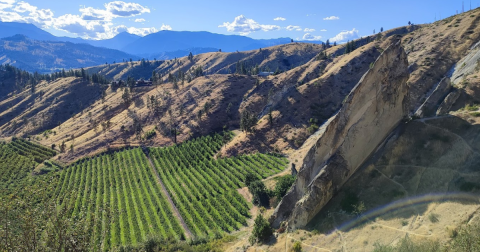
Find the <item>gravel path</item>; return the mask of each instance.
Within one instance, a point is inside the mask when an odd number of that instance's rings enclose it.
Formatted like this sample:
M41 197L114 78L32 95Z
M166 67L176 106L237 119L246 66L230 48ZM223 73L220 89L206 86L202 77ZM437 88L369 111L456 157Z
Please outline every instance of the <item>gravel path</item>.
M159 175L152 161L148 155L147 158L152 169L155 175L157 181L161 186L163 192L166 196L170 205L174 212L177 219L181 224L186 233L187 238L192 238L193 236L191 232L185 222L178 210L176 206L174 204L169 193L168 192Z

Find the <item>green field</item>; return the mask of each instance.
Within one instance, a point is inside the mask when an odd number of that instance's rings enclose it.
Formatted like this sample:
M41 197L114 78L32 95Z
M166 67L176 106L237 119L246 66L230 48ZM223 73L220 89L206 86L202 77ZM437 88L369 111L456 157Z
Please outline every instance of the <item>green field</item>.
M111 154L106 154L82 161L65 169L61 174L56 194L58 205L67 204L73 218L85 217L90 224L90 228L93 239L92 243L97 250L101 248L108 249L113 246L120 245L135 244L144 240L150 234L155 234L164 238L173 237L179 239L184 237L183 231L174 217L170 208L155 179L151 169L148 165L146 157L139 147Z
M249 210L250 206L245 200L235 189L243 187L244 175L250 172L260 178L265 178L283 170L286 164L285 160L274 156L259 154L222 159L213 159L214 154L221 148L222 135L214 135L200 138L174 147L162 148L150 148L150 153L158 173L191 232L195 236L207 236L217 232L230 232L246 225L246 219L250 217Z
M24 183L26 183L35 167L44 161L56 155L55 151L46 148L36 144L20 139L13 139L13 141L9 143L0 143L0 190L3 190L3 194L14 192L16 188L21 188Z
M286 158L268 154L258 154L228 158L213 158L229 136L217 135L198 138L175 146L162 148L145 148L146 155L141 148L127 149L80 160L59 171L53 170L46 175L34 176L30 174L38 163L53 156L56 152L17 138L13 142L0 144L0 177L3 187L25 180L34 185L47 178L53 181L46 189L45 197L36 199L39 203L53 199L57 209L67 209L64 218L85 223L85 229L90 238L90 245L94 251L105 251L121 245L134 245L143 242L151 235L166 239L182 240L187 239L210 238L239 229L247 224L251 203L247 202L235 189L245 186L243 182L246 174L250 173L260 178L265 178L286 169ZM12 191L1 191L0 199L16 194Z

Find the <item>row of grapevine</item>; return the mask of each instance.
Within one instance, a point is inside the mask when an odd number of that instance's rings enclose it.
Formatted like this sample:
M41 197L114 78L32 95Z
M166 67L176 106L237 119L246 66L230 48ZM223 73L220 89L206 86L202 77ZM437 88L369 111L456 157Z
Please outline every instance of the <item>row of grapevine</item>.
M16 185L18 181L27 177L30 172L35 168L36 164L33 160L24 156L20 155L12 148L10 144L0 144L0 189L6 190Z
M145 156L140 149L136 148L111 154L106 154L78 162L62 171L56 191L58 206L68 206L72 218L85 218L88 228L92 234L92 249L96 251L107 250L119 245L136 244L144 241L148 235L155 234L164 238L173 237L180 239L184 238L184 232L174 216L168 203L163 195Z
M19 154L27 157L31 157L35 162L40 163L56 155L55 151L44 147L40 145L24 140L20 138L14 138L10 144L9 142L9 144L13 150L14 149Z
M225 140L224 136L218 134L211 136L206 136L189 141L176 146L164 148L150 148L149 152L157 171L185 222L194 235L198 237L214 235L218 232L230 232L246 225L246 219L250 217L249 210L249 205L236 189L244 186L243 182L246 174L251 173L260 178L265 178L285 169L286 163L284 159L270 155L263 154L245 155L233 158L217 159L212 158L220 149Z
M166 238L185 239L184 231L173 212L151 167L147 158L140 148L136 148L80 160L60 171L51 172L49 177L53 183L45 196L55 200L59 208L69 209L67 216L74 220L83 220L91 237L92 251L106 251L120 245L137 244L144 241L148 235L153 234ZM173 147L149 149L154 166L180 214L190 230L195 237L215 236L219 233L237 230L246 224L250 214L250 204L235 190L244 186L245 175L251 173L260 178L265 178L285 169L287 163L284 158L268 154L244 155L232 158L213 158L230 136L217 135L198 138ZM45 177L29 175L38 163L55 155L54 151L20 139L16 139L10 143L0 143L0 192L8 192L0 194L0 198L16 191L22 186L35 183Z

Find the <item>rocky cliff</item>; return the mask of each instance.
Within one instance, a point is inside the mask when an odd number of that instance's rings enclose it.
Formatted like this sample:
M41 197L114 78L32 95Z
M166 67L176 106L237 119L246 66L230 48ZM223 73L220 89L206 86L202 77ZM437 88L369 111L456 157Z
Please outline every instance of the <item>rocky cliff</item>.
M301 150L306 150L302 158L302 164L295 183L280 203L272 216L271 220L275 226L279 226L282 221L288 221L289 227L293 229L305 226L332 197L335 193L370 155L392 130L398 125L408 112L408 88L407 81L409 77L407 56L399 42L395 42L386 49L361 79L347 97L340 111L320 129L322 133L313 135L305 144L311 146L303 146Z

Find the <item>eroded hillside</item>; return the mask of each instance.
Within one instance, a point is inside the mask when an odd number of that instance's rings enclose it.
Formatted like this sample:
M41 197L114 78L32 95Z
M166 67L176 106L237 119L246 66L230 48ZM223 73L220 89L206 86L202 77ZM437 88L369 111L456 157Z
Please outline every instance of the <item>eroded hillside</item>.
M88 68L88 72L98 72L103 74L112 79L119 80L125 80L130 76L136 79L142 78L146 79L151 78L153 71L162 76L162 81L168 81L168 73L175 75L180 71L184 72L193 71L200 66L205 74L224 74L237 73L238 63L242 63L245 71L250 71L257 67L259 71L271 72L280 71L285 71L304 64L317 55L323 49L322 45L302 43L292 43L282 45L264 48L260 48L257 50L237 52L230 53L220 52L205 53L197 55L192 55L192 58L184 57L171 60L152 60L144 62L138 61L132 62L111 64Z

